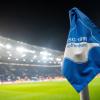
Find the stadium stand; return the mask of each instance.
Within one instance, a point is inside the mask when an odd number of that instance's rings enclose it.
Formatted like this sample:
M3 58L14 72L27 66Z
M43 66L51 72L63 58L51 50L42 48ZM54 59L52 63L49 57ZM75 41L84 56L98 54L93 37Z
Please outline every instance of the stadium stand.
M61 71L60 67L47 67L39 66L41 67L37 66L39 67L35 66L18 66L14 65L14 66L9 65L5 65L1 64L0 67L0 81L3 81L1 82L6 81L10 81L23 80L27 80L25 81L30 80L35 81L39 80L37 81L42 80L43 80L51 78L54 79L56 77L61 77L61 74L60 69Z
M0 81L3 82L7 81L7 82L11 81L26 80L26 81L29 80L33 81L49 79L53 79L57 77L61 77L61 70L60 66L63 58L63 52L57 50L53 50L48 48L41 47L33 45L31 45L18 41L17 41L0 36Z

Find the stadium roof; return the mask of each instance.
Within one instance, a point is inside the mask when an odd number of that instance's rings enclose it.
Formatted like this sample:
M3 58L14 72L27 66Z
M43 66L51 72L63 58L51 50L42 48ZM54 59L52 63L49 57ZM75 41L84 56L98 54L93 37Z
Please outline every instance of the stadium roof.
M0 64L9 64L20 65L18 64L23 65L34 66L38 65L37 66L41 65L45 66L43 65L60 65L63 58L63 52L55 50L54 50L47 48L37 46L33 45L29 45L29 44L18 41L17 41L7 38L0 36Z

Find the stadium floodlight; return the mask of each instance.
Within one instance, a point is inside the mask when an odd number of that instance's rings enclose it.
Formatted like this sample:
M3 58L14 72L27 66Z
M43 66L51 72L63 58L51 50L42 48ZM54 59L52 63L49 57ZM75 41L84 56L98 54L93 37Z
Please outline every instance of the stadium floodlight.
M9 54L10 58L12 55L13 54Z
M34 53L36 52L33 50L29 50L21 46L22 47L17 47L16 50L17 51L21 53L25 52Z
M48 59L45 55L44 57L43 55L42 60L47 60Z
M0 42L0 47L4 47L5 46L1 43Z
M43 63L47 63L49 59L48 58L47 56L43 56L42 55L41 60Z
M6 49L11 49L13 47L9 44L6 44L5 48L6 46Z
M48 52L48 56L51 56L53 54L49 53Z
M41 51L40 54L41 57L42 55L42 60L46 60L47 61L49 56L51 56L51 53L50 53L46 51Z
M37 57L37 55L35 55L34 54L33 59L36 59Z
M20 59L16 58L16 62L17 61Z
M26 54L22 54L21 58L22 56L22 58L26 56Z
M9 56L8 59L11 59Z
M17 51L21 53L26 52L28 50L23 47L17 47L16 50Z
M45 64L46 62L47 64L47 60L48 61L51 54L52 53L50 53L46 51L42 51L40 52L41 60L43 60Z
M35 53L35 50L28 50L28 52L33 53Z
M47 63L48 59L49 60L47 56L43 56L42 55L41 60L43 63Z
M56 61L60 62L62 59L60 58L56 58Z
M50 53L46 51L42 51L41 50L40 55L45 56L51 56L51 53Z

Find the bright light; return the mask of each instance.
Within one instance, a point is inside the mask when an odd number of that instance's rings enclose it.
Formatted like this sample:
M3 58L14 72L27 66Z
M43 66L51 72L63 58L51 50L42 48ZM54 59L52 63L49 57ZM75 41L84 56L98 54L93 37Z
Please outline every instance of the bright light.
M47 56L43 56L42 55L41 60L43 63L47 63L48 59L48 57Z
M50 56L53 54L49 53L47 54Z
M42 58L41 59L43 63L45 63L49 60L47 56L42 56Z
M56 61L60 62L61 60L61 58L56 58Z
M16 50L21 53L25 52L34 53L36 52L33 50L29 50L23 47L17 47Z
M8 59L11 59L9 56Z
M32 53L36 53L35 52L34 50L30 51L32 50L28 50L28 52Z
M43 56L45 57L42 57L42 60L47 60L47 57Z
M52 54L47 52L48 51L41 51L40 54L44 56L50 56Z
M16 50L21 53L28 51L23 47L17 47Z
M16 58L16 62L17 61L20 59Z
M37 55L35 55L34 54L33 59L37 58Z
M49 55L50 57L51 55L52 54L46 51L41 51L40 53L41 57L41 61L42 59L45 64L49 59Z
M13 54L9 54L10 58L12 55Z
M10 44L7 44L6 47L6 49L11 49L12 48Z
M35 51L33 50L27 50L27 48L25 52L33 53L34 55Z
M0 42L0 47L4 47L5 46L1 43Z
M26 55L27 54L22 54L21 58L22 57L25 57Z

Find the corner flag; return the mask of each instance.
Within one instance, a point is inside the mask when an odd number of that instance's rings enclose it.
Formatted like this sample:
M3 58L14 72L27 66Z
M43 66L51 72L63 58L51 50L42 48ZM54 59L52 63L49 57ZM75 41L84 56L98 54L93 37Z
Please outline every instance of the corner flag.
M86 15L76 8L72 8L69 12L70 22L70 28L68 37L65 49L63 62L62 71L63 74L68 80L76 90L78 92L79 92L85 88L88 84L100 71L100 31L92 22Z

